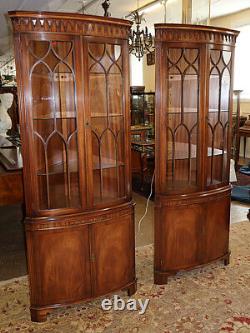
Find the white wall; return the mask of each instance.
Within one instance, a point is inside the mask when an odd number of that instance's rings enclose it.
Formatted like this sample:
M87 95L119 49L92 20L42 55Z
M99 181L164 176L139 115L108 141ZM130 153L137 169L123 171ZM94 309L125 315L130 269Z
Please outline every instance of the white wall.
M218 18L211 20L211 25L216 26L224 27L234 29L238 29L244 26L249 25L250 25L250 9L247 9L234 14L229 15ZM241 115L245 116L250 115L250 100L248 96L248 99L241 98ZM247 138L246 152L246 156L250 159L250 138ZM237 71L236 75L241 75L241 73L244 69L239 65L238 64L239 70L235 66L236 73ZM245 58L248 58L248 66L247 70L249 70L250 68L250 57L248 53ZM242 157L243 153L243 137L241 140L241 149L240 154ZM249 36L248 42L250 46L250 34ZM250 87L250 77L248 77L249 85ZM237 67L237 58L235 62L235 63ZM241 87L240 87L236 87L234 88L241 89ZM236 50L237 48L237 42L236 44ZM243 59L244 57L246 55L243 55ZM247 38L243 39L247 40ZM237 57L237 53L236 51L236 55Z
M144 57L143 66L143 73L145 89L146 92L154 92L155 90L155 65L152 65L148 66L147 63L146 57Z
M130 55L130 86L140 86L144 85L143 78L143 61L141 58L140 62L134 55Z

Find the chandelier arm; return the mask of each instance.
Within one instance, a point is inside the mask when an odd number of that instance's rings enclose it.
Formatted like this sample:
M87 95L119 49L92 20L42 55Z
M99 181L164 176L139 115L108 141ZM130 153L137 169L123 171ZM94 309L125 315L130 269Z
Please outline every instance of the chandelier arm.
M131 14L132 17L135 24L135 29L130 31L129 38L129 52L137 57L139 61L145 54L152 53L154 48L154 40L151 33L148 32L148 28L146 25L145 30L141 28L141 24L142 20L146 21L145 20L142 13L140 16L137 10Z

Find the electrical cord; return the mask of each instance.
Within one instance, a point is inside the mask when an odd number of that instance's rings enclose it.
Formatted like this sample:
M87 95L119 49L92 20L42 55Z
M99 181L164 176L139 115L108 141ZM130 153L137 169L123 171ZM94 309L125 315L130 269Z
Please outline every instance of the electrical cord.
M139 234L141 229L141 226L142 222L146 216L148 212L148 208L150 199L153 193L153 186L155 175L155 170L154 170L151 181L151 184L150 193L147 199L145 211L143 215L140 219L138 223L138 229L137 234Z

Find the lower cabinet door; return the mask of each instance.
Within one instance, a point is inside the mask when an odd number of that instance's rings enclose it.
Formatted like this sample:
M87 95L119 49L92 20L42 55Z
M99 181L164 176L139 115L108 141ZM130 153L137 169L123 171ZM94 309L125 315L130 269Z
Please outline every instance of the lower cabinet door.
M116 290L120 289L135 280L134 262L135 258L134 257L134 225L131 216L121 216L120 219L113 219L109 221L97 223L91 226L92 244L91 248L92 268L93 277L92 281L94 284L93 288L94 296L103 295Z
M202 221L201 218L201 208L197 205L192 205L188 206L183 206L171 208L167 207L162 208L158 213L158 217L155 223L159 230L155 237L155 259L158 264L156 268L161 271L168 272L176 271L195 266L201 262L199 256L200 250Z
M215 200L207 202L204 208L206 218L206 222L204 226L204 233L205 237L203 245L204 247L204 262L208 262L214 260L223 256L227 254L229 250L229 237L230 215L230 209L231 199L229 193L228 197L216 198Z
M89 252L89 240L88 225L75 228L66 228L46 230L38 230L30 232L26 232L28 252L28 260L31 288L31 306L43 306L55 304L62 304L80 300L91 297L90 269Z

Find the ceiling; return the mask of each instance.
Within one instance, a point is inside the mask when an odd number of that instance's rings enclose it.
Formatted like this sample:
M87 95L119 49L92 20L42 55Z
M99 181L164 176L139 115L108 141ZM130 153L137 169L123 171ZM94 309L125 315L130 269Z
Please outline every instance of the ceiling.
M82 6L83 1L79 0L0 0L0 55L5 53L12 47L11 34L11 27L6 13L10 10L23 10L46 11L62 11L77 12ZM215 17L239 11L243 9L250 8L250 0L211 0L211 17ZM139 6L143 6L153 0L139 0L141 1L131 0L110 0L111 4L110 11L113 17L125 17L130 12L137 8L137 4L139 1ZM180 22L181 18L181 0L168 0L167 5L167 22ZM164 11L161 5L157 9L153 9L146 13L145 16L147 24L152 31L153 29L153 24L157 22L163 22ZM193 0L194 15L197 19L201 19L207 16L208 12L208 0ZM101 6L102 0L86 0L85 3L87 7L86 14L103 15L103 10Z

